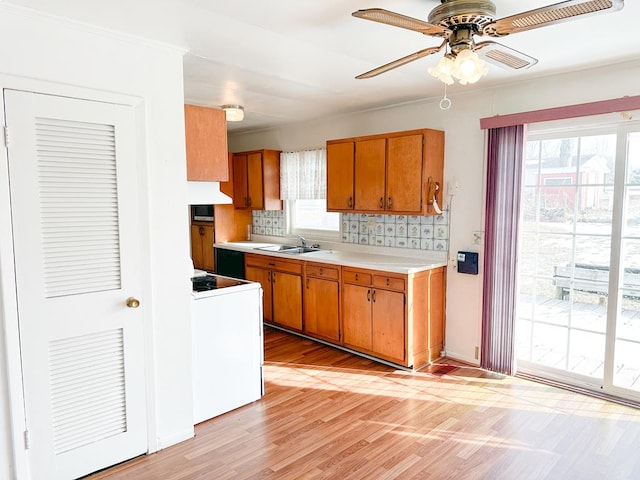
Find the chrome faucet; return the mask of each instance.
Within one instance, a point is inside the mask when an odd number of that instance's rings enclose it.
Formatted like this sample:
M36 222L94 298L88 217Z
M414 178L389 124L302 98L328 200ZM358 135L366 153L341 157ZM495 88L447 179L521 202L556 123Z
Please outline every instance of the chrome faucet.
M306 241L305 237L301 236L302 235L297 235L297 238L298 236L301 242L301 246L305 247L306 245Z

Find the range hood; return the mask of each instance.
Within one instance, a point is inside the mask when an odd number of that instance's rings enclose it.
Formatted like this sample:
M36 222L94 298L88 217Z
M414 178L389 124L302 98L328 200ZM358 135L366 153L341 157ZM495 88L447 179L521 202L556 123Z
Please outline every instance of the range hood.
M232 200L230 197L220 191L220 186L219 182L191 181L187 181L188 203L190 205L215 204L231 204Z

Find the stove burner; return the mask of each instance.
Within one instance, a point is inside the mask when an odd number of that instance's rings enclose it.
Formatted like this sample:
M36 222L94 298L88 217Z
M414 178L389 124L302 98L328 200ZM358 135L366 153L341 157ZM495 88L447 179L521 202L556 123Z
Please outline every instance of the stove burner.
M201 292L232 286L245 284L245 282L235 279L227 277L211 275L204 275L206 276L194 277L192 279L192 290L195 292Z
M192 285L193 291L199 292L204 291L212 290L217 288L217 278L208 276L204 276L202 277L198 277L192 278Z

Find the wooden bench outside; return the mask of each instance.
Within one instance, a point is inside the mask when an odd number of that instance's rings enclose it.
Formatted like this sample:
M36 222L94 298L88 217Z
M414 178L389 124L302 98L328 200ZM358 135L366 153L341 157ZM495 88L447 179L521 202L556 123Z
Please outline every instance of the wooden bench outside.
M572 276L572 265L566 264L554 266L553 282L556 289L556 298L562 299L566 299L571 288L579 291L596 294L606 298L608 294L609 268L608 266L590 264L575 264L575 268L573 274L573 285L571 284ZM640 269L632 268L627 268L624 273L623 280L623 287L626 291L623 296L630 298L640 298Z

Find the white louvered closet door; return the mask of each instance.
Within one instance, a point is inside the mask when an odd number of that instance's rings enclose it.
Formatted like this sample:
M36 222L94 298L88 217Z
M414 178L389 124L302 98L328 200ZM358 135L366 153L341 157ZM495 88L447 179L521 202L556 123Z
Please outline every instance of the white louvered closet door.
M28 458L32 480L72 479L144 453L147 445L143 331L142 319L144 304L141 294L139 215L134 113L131 107L24 92L4 90L6 116L16 274L26 416L29 440ZM128 308L127 297L135 297L141 300L140 308Z

